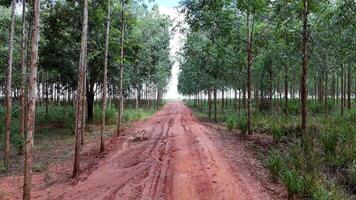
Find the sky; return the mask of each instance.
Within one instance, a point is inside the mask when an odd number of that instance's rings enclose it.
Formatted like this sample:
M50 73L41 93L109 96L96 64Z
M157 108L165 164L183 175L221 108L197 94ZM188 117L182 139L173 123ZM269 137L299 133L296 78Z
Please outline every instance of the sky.
M165 99L178 99L181 97L180 96L177 89L178 81L179 68L179 64L176 60L176 54L179 50L182 44L181 40L185 37L180 33L176 31L171 33L172 35L170 43L171 53L171 57L174 64L172 68L172 76L165 95ZM174 8L178 6L180 0L155 0L155 5L156 3L159 7L160 13L163 14L170 16L170 17L173 21L173 26L178 22L183 20L185 18L180 14L178 13L176 8Z

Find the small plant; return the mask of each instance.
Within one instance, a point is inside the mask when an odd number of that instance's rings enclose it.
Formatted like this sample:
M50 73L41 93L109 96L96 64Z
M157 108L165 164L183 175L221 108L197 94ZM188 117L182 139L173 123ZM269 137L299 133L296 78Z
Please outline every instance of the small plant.
M32 171L35 172L39 173L40 172L44 172L46 169L45 165L40 163L38 164L34 164L32 167Z
M12 143L13 143L15 148L16 148L19 155L21 155L23 152L24 145L25 143L25 139L21 136L17 134L13 136L12 141L13 139Z
M337 146L339 139L339 135L336 130L328 129L330 130L326 130L322 135L321 133L321 142L323 146L324 152L325 154L330 156L331 155L335 155Z
M272 123L271 128L270 126L270 131L272 135L273 139L275 143L279 143L282 139L283 135L283 131L279 124L275 123Z
M245 135L247 131L247 118L245 114L240 114L238 118L237 119L237 128L240 129L242 134Z
M272 177L273 182L277 182L278 178L282 172L284 170L285 166L284 160L280 153L281 152L275 151L277 150L272 150L270 153L268 158L266 162L266 167L270 170Z
M282 173L282 180L286 187L288 192L288 199L290 200L295 198L295 196L303 191L303 178L299 175L297 171L293 170L287 170Z
M225 121L225 125L226 125L229 131L232 131L235 127L236 129L237 123L237 116L233 114L229 114L226 119Z
M331 197L330 192L325 189L325 188L321 186L317 186L314 190L312 194L312 198L316 200L332 200Z
M7 169L3 162L0 162L0 173L3 173L7 171Z

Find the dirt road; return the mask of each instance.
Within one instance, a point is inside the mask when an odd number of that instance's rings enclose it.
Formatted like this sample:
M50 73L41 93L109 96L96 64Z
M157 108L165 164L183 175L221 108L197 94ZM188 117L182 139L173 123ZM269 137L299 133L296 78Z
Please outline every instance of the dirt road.
M127 140L120 151L114 152L104 161L100 165L85 181L65 190L62 194L56 194L55 199L129 199L156 200L160 199L191 200L203 200L207 199L216 200L225 199L229 200L273 199L261 191L250 177L236 173L236 169L228 164L224 157L207 134L210 130L196 121L191 112L186 106L179 102L174 102L168 104L159 112L155 116L141 124L138 129L148 130L148 140L139 142L131 142Z
M158 200L162 199L171 200L258 200L277 199L270 195L246 169L241 170L236 166L232 165L224 154L220 146L210 136L212 130L198 122L187 107L180 102L173 102L168 104L151 118L141 123L125 133L122 137L126 138L119 148L111 151L104 160L100 161L97 167L89 173L84 173L83 177L79 177L79 183L56 185L47 189L34 192L34 199L62 199L76 200L80 199L95 200L99 199L136 200ZM130 133L137 129L147 131L148 140L136 142L130 141Z

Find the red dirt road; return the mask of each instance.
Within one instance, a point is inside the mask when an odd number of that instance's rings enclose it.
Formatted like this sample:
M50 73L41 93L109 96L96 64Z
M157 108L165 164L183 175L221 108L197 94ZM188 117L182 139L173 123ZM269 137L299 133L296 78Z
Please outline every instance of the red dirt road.
M148 139L140 142L133 142L129 140L129 133L126 133L126 139L118 150L111 151L105 159L101 161L95 169L78 183L74 185L67 184L55 185L43 192L35 192L35 199L67 199L71 200L86 199L90 200L103 199L134 200L138 199L145 200L157 200L161 199L172 200L257 200L276 199L258 185L258 181L251 176L239 172L239 168L230 164L223 153L210 137L211 130L197 121L187 107L180 102L173 102L167 104L164 108L148 120L144 121L135 128L141 130L146 130Z

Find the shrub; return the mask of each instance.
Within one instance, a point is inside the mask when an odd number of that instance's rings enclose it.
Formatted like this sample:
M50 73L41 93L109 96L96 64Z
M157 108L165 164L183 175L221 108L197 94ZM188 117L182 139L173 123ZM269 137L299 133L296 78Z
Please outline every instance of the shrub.
M234 114L229 114L226 119L225 121L225 125L226 125L229 131L232 131L232 129L236 128L237 124L237 116Z
M272 179L275 183L278 179L278 178L282 172L285 168L285 165L283 157L282 158L281 153L275 150L271 150L273 151L270 151L268 158L266 162L266 167L270 170L272 177Z
M270 127L270 132L272 135L273 139L275 143L279 143L282 139L283 135L283 131L280 125L276 123L272 123Z
M3 173L7 171L6 167L3 162L0 162L0 173Z
M318 200L332 200L331 197L330 192L328 191L323 187L319 185L320 186L317 186L314 190L311 195L313 199Z
M245 114L240 114L237 119L237 128L241 130L241 133L245 135L247 131L247 118Z
M321 134L321 141L324 151L325 154L330 156L331 155L335 155L337 146L339 139L339 133L334 129L329 129L325 131Z
M286 187L288 192L288 199L293 199L295 195L301 193L303 190L303 177L298 174L297 171L293 170L287 170L282 173L282 180Z

